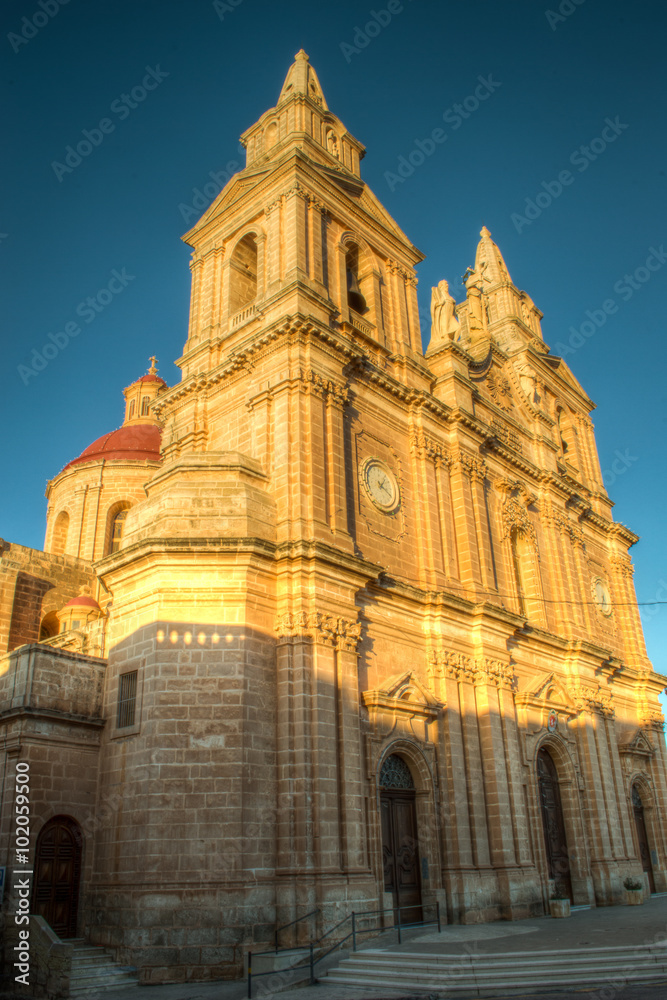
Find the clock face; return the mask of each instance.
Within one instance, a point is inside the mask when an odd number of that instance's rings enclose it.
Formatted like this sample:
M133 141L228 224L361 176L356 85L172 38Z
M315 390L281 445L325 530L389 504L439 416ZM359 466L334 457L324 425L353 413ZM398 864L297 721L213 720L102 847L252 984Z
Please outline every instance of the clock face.
M602 579L599 578L594 581L594 591L595 601L599 611L607 616L611 615L612 607L611 598L608 586Z
M398 507L400 500L400 492L398 483L392 471L380 460L371 458L364 462L361 471L361 478L367 493L373 504L385 513L391 512Z

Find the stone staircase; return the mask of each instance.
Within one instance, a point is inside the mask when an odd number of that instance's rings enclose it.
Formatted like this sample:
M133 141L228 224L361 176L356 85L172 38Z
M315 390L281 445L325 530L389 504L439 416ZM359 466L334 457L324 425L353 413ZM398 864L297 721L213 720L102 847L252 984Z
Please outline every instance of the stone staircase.
M72 947L70 990L70 997L82 997L121 988L126 988L139 985L135 968L119 966L103 948L87 944L83 938L66 940L67 945Z
M500 953L453 954L367 949L353 953L319 979L323 985L392 989L393 991L439 993L463 998L497 996L515 996L537 990L582 989L610 989L616 993L626 984L645 984L667 982L667 940L651 944L623 947L580 948L567 950L515 951Z

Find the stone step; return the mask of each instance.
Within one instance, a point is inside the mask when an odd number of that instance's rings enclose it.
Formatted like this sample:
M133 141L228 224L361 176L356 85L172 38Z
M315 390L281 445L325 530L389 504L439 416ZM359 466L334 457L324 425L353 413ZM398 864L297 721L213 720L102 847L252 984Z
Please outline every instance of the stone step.
M500 969L496 967L485 968L439 967L427 964L402 968L396 967L390 970L385 966L342 962L333 970L329 972L328 976L341 975L360 977L385 977L389 975L396 979L446 979L450 981L465 980L473 976L476 981L490 980L497 982L508 979L517 980L564 976L588 976L613 975L620 977L626 974L646 972L667 977L667 963L646 962L642 963L627 963L617 967L590 962L580 966L569 966L565 972L562 966L519 967Z
M630 948L587 948L583 949L458 955L427 952L403 952L371 949L352 953L320 979L323 984L364 987L413 989L418 992L447 991L459 996L510 995L518 990L533 990L537 987L587 987L610 983L664 982L667 978L667 941Z
M645 984L665 982L665 972L642 973L629 973L623 977L610 975L603 978L599 975L574 978L566 973L546 978L542 976L500 983L490 977L487 983L470 976L466 981L454 982L450 977L444 976L439 980L431 976L421 981L412 975L401 978L388 973L383 976L368 976L328 974L319 981L324 985L351 987L366 989L404 989L412 993L430 994L438 991L463 998L481 997L516 996L526 993L533 995L537 989L554 990L561 987L566 989L593 988L602 987L608 980L616 989L619 984Z
M92 976L72 977L70 984L70 994L86 992L102 988L119 987L129 987L134 985L138 985L138 978L130 973L117 970L107 971L106 975Z
M99 954L92 952L87 954L72 957L72 969L78 969L82 967L91 965L108 964L114 965L115 964L109 955L104 952Z
M111 982L107 984L101 983L96 983L93 985L79 986L75 985L70 987L69 996L83 998L89 996L92 998L98 996L99 991L108 992L112 992L115 990L126 990L132 988L139 988L139 979L131 979L123 982Z
M81 997L101 991L105 992L137 986L139 982L134 968L117 964L112 957L104 948L86 943L84 939L71 940L72 948L71 964L70 997Z

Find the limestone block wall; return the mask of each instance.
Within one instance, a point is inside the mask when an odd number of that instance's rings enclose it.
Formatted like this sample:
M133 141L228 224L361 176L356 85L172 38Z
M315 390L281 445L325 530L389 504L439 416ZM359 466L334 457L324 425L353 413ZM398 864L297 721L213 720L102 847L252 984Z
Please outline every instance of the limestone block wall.
M111 649L105 711L108 723L104 736L99 795L115 797L120 804L109 825L99 832L86 928L92 942L114 948L121 961L140 966L143 980L234 977L242 965L242 942L268 940L275 917L275 644L265 632L229 623L214 625L180 621L160 621L139 629ZM137 711L133 727L117 728L118 677L129 670L138 670Z
M46 615L61 609L71 598L76 596L84 589L92 594L98 590L91 564L65 555L56 556L12 543L0 542L0 653L13 649L25 643L36 642L39 638L41 622Z
M44 824L53 817L63 815L74 819L82 830L81 882L78 903L78 933L83 934L84 923L83 914L85 887L92 873L95 838L108 819L110 805L99 799L97 780L100 733L104 724L102 717L102 694L106 661L30 643L0 659L0 694L2 745L0 768L2 779L0 806L0 863L7 866L9 885L14 864L14 806L17 762L28 763L30 778L30 857L35 862L37 841ZM9 891L2 906L2 923L9 929L3 940L9 968L15 901ZM55 953L41 971L55 978L51 986L56 990L59 973ZM38 947L51 948L38 933L35 940ZM41 989L47 986L43 977L38 982Z

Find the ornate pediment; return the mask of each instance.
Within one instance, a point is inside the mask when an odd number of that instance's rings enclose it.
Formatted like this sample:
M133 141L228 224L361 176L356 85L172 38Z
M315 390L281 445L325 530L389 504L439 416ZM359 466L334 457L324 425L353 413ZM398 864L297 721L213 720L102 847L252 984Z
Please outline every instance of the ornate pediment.
M631 730L622 737L619 743L619 754L626 756L630 755L645 758L653 757L656 752L656 747L650 740L648 735L642 728L635 730Z
M431 719L436 718L443 706L411 670L388 679L383 688L373 689L361 693L364 703L369 710L406 714L412 717L416 715Z
M516 704L540 709L547 707L570 713L576 711L575 701L560 679L553 672L547 676L532 680L528 687L516 695Z

